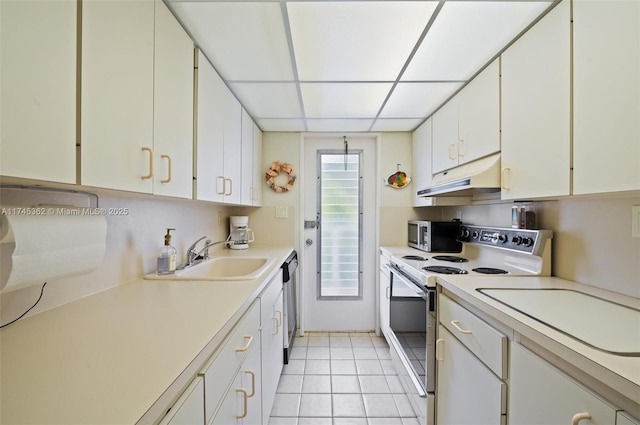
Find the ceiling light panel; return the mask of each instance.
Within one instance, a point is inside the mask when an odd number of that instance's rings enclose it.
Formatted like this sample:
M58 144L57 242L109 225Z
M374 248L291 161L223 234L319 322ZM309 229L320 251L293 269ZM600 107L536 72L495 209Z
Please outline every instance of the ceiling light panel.
M276 2L211 2L195 1L193 2L171 2L171 6L178 18L189 31L197 44L210 60L218 72L225 80L274 81L293 80L293 72L280 3Z
M371 129L373 131L391 132L402 131L409 131L418 127L425 119L420 118L408 119L401 118L397 119L393 118L389 119L384 119L380 118L376 120Z
M259 83L249 82L232 82L229 85L247 111L252 117L273 118L296 118L302 115L296 84L292 83L263 82Z
M378 1L374 2L358 1L335 1L331 2L291 2L287 4L291 32L299 78L303 81L392 81L396 79L434 11L437 5L437 1Z
M308 131L315 132L367 132L373 123L373 119L307 119Z
M409 117L418 117L425 118L432 114L437 108L457 90L463 85L459 82L410 83L398 83L380 114L380 117L396 118Z
M300 85L306 116L313 118L374 118L392 86L392 83L301 83Z
M298 132L305 131L305 125L303 119L265 119L259 118L255 120L259 128L263 131L272 131L291 132L289 131Z
M448 80L467 80L503 48L549 6L551 1L447 1L441 10L402 77L402 81Z

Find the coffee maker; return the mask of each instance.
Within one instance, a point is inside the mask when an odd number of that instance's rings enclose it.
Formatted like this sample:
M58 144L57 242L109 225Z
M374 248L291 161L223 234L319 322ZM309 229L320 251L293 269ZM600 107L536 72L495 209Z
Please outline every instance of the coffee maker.
M228 240L231 242L230 247L232 249L247 249L250 243L254 241L254 235L252 230L248 228L248 216L230 216L230 232Z

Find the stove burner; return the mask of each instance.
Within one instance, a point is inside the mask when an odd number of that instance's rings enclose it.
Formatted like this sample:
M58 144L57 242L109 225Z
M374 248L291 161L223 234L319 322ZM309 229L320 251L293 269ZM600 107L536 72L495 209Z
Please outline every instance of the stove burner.
M469 260L467 259L462 257L447 255L438 255L431 258L442 261L455 262L459 263L466 262Z
M423 271L424 270L436 273L447 274L465 274L469 273L465 270L453 267L441 266L426 266L428 267L423 267Z
M496 268L484 267L481 267L472 269L475 272L483 274L507 274L508 272L504 270Z
M412 260L423 261L427 261L427 258L421 256L413 255L406 255L402 257L403 259Z

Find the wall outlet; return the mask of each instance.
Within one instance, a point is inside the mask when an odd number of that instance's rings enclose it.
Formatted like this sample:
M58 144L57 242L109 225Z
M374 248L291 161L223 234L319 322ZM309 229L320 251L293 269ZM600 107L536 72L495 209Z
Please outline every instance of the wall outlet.
M640 238L640 206L632 206L632 223L631 227L632 231L632 237L635 238Z
M276 206L275 213L275 217L278 218L285 219L283 218L288 218L288 208L285 206Z

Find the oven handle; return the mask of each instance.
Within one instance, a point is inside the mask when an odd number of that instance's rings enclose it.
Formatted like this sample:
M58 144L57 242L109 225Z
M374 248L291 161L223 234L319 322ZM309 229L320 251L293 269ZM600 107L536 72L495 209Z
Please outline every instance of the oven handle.
M396 266L390 263L388 267L392 275L395 276L402 281L409 284L416 289L416 293L423 299L428 302L428 295L427 291L403 274L401 270Z

